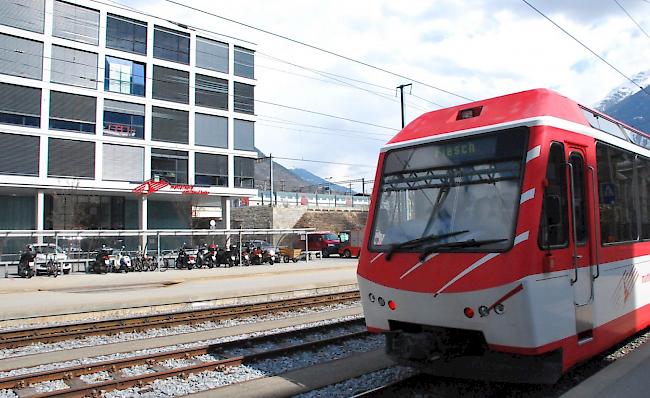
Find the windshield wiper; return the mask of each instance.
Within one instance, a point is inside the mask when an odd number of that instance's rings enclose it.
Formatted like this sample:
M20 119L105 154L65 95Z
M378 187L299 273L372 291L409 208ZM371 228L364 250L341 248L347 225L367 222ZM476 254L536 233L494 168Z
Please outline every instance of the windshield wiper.
M395 252L400 249L416 247L426 243L432 243L436 241L469 232L469 230L461 230L459 231L455 231L443 234L433 235L429 235L407 241L397 244L393 244L386 255L386 260L389 262Z
M420 261L424 261L427 256L441 249L463 248L472 247L478 247L484 245L506 241L509 239L503 238L501 239L491 239L479 240L471 239L463 241L443 243L429 246L423 251L420 257Z

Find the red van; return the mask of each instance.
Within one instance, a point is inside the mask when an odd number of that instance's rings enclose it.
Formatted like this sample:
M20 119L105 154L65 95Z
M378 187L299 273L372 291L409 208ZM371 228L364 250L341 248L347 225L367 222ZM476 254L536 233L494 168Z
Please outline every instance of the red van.
M316 231L308 234L308 251L321 251L323 257L328 257L332 254L338 253L338 249L340 242L338 235L329 231ZM302 246L297 246L303 248L305 247L304 240L304 236L301 236L301 242Z

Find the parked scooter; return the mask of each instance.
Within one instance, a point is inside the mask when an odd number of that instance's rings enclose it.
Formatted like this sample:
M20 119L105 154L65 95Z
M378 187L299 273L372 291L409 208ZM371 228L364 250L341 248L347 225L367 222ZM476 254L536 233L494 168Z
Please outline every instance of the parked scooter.
M247 247L248 251L249 254L250 252L250 263L253 265L261 265L263 262L263 256L264 252L261 247L250 246L252 247Z
M237 245L230 245L228 250L222 249L218 249L217 254L218 264L224 264L228 267L232 267L239 264L239 253Z
M274 263L278 261L275 252L268 249L264 250L263 251L262 263L268 263L269 265L273 265Z
M93 273L100 274L106 274L111 266L111 261L110 257L113 253L113 249L108 247L103 247L97 250L95 261L90 264L89 271Z
M213 268L216 262L214 262L206 244L202 245L197 248L196 261L197 268L201 268L206 265L208 268Z
M211 268L220 266L220 258L219 256L220 252L223 252L223 249L220 249L217 244L212 244L208 246L207 252L207 256L208 266Z
M133 271L132 262L130 257L124 246L123 246L121 250L116 255L111 263L113 273L114 272L122 272L127 273Z
M32 246L28 245L25 250L22 254L19 261L18 268L18 273L21 278L30 278L34 276L36 272L36 264L35 260L36 258L36 254Z
M196 264L196 257L193 255L187 253L187 249L184 244L179 250L179 252L175 262L175 266L177 269L186 268L190 270L194 268Z
M238 265L247 266L251 265L251 253L250 248L246 247L248 246L243 246L242 249L240 262L238 262Z

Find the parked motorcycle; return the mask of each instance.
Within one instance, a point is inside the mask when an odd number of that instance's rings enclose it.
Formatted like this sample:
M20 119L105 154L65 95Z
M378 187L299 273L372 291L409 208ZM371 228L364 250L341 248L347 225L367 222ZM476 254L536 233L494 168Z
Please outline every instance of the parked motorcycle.
M265 249L263 252L262 262L264 263L268 263L269 265L273 265L274 263L278 261L274 250Z
M206 244L197 248L196 261L197 268L201 268L205 266L209 268L213 268L215 264L210 253Z
M185 245L179 248L179 252L177 257L175 261L175 267L178 269L186 268L190 270L194 268L196 264L196 258L194 255L187 253L187 249Z
M244 246L242 249L240 262L239 260L238 265L247 266L251 265L251 252L249 248Z
M212 244L208 246L207 253L207 260L209 261L208 266L211 268L215 267L219 267L221 263L220 260L220 252L223 252L224 250L219 248L217 244Z
M247 248L250 255L250 264L255 265L261 265L263 262L263 256L264 252L261 247L257 247L253 246Z
M36 264L35 260L36 258L36 254L30 244L22 254L19 261L18 268L18 275L22 278L30 278L34 276L36 272Z
M111 261L110 257L113 252L113 248L103 247L97 250L97 253L95 257L95 261L90 264L89 271L93 273L100 274L106 274L111 266Z
M239 251L237 245L230 245L228 250L223 249L219 248L217 254L218 264L224 264L228 267L232 267L239 264Z

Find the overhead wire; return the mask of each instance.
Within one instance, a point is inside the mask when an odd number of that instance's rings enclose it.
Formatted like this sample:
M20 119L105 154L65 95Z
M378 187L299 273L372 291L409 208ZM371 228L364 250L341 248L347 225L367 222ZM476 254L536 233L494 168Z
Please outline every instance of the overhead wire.
M522 0L523 2L536 12L555 26L568 36L578 43L584 48L595 56L612 69L646 94L650 95L650 93L643 87L638 84L624 73L617 68L612 64L570 33L546 15L541 11L535 7L527 0Z
M363 61L340 54L296 39L247 24L230 18L224 17L215 13L204 10L194 7L172 0L163 0L169 3L208 15L264 33L297 44L355 63L404 79L465 100L472 101L472 99L456 93L424 82L384 68L373 65Z
M398 128L391 127L344 117L292 106L240 95L232 94L228 92L220 94L225 94L236 99L249 99L259 103L263 103L269 105L322 116L355 123L362 124L393 131L398 131ZM99 65L94 65L84 64L80 62L54 58L43 55L43 59L48 59L56 60L95 69L98 71L106 70L107 69ZM170 83L170 80L155 79L155 78L147 76L142 76L143 79L148 81ZM69 76L99 83L105 80L95 79L89 79L85 76L67 75ZM188 84L188 89L204 88ZM0 51L7 51L14 52L16 51L0 47ZM57 72L48 68L39 68L44 71ZM0 58L1 60L12 61L8 59L4 58ZM36 68L36 66L24 64L26 66L30 66ZM171 101L178 103L177 101Z
M620 3L618 0L614 0L614 1L628 17L643 33L646 37L650 38L650 36L644 29L632 16Z

